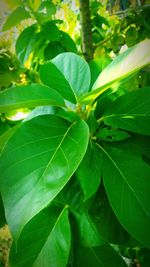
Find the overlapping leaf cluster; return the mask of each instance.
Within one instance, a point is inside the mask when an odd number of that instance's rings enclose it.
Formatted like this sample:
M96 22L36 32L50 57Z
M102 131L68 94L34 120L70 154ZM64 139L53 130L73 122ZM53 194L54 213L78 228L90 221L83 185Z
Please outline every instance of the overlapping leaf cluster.
M143 247L150 248L150 169L149 165L150 157L149 150L144 144L146 137L149 142L150 128L150 88L141 88L118 97L111 88L115 83L139 70L150 62L150 41L146 40L122 53L101 72L97 79L91 83L91 70L86 62L79 56L73 53L63 53L40 67L40 83L17 87L5 90L0 95L0 112L4 113L9 110L27 107L32 110L26 119L1 135L0 141L1 155L0 170L1 174L0 187L5 210L5 215L14 240L10 255L11 266L19 267L30 266L57 266L61 267L70 266L126 266L125 262L110 244L126 244L131 237L135 238Z

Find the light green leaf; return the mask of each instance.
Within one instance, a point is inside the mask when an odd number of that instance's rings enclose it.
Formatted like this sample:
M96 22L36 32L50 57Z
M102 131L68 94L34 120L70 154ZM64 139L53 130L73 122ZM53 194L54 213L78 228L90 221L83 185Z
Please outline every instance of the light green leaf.
M1 154L3 150L9 139L21 125L21 123L18 124L14 126L15 127L10 128L6 131L0 136L0 154Z
M103 245L95 247L91 248L93 247L85 248L87 247L80 247L79 249L79 253L77 257L77 259L76 266L79 267L84 266L89 267L93 266L94 267L118 267L127 267L126 263L125 262L117 252L110 246L106 244Z
M6 21L3 26L3 29L1 30L5 31L9 29L14 26L15 26L23 20L26 19L30 18L30 14L22 7L21 6L17 7L11 14L10 13Z
M150 63L150 40L148 39L147 39L130 48L115 58L100 74L93 86L91 92L82 97L81 96L80 102L83 103L87 103L87 104L94 101L98 96L110 87L116 82L117 82L126 77L139 70L145 66Z
M101 140L112 142L113 141L121 141L127 139L129 137L130 137L126 132L121 130L115 129L103 128L101 128L97 131L96 136L97 137Z
M22 267L31 266L38 267L36 266L42 267L57 266L62 267L66 266L67 261L70 247L70 227L68 217L68 212L65 206L62 212L57 206L53 205L48 208L42 211L31 220L24 228L17 244L17 251L14 243L12 247L10 255L10 263L12 267Z
M62 53L52 60L52 62L62 73L63 74L70 85L77 99L81 96L88 92L89 90L91 78L90 75L90 70L88 65L86 61L79 56L75 54L70 52L65 52L67 53Z
M150 232L150 196L150 167L145 163L142 160L139 156L137 156L130 151L125 150L118 146L117 148L113 147L101 148L103 155L103 163L102 172L104 184L111 206L117 217L120 222L129 233L136 239L146 246L150 248L150 238L149 240Z
M90 143L87 151L82 162L77 170L76 175L77 173L77 178L83 191L85 200L86 200L92 196L97 190L99 186L101 178L101 171L102 165L101 167L102 160L102 156L101 152L99 148L96 144L92 143Z
M88 126L84 121L80 120L70 123L67 121L54 115L42 115L34 118L28 121L23 123L21 127L14 133L7 143L1 157L0 166L0 170L3 174L0 180L1 191L5 207L6 217L13 236L16 241L24 227L31 219L51 202L67 183L79 165L87 149L89 134Z
M150 135L150 88L142 88L138 90L130 93L126 93L125 95L121 96L115 101L107 108L103 117L104 122L108 125L115 127L121 128L127 130L137 133L141 134Z
M36 24L33 25L28 27L23 30L19 36L16 42L16 53L20 61L24 64L28 58L30 54L34 49L37 42L36 39Z
M53 63L49 62L41 66L40 71L40 77L42 82L48 86L53 88L61 94L64 98L73 103L76 103L76 99L73 91L69 83L66 79L62 73Z
M64 101L60 94L58 93L53 89L46 86L41 85L37 84L30 84L32 85L27 85L15 87L5 90L0 93L0 112L8 112L9 110L22 108L27 107L33 107L45 105L61 106L65 106Z

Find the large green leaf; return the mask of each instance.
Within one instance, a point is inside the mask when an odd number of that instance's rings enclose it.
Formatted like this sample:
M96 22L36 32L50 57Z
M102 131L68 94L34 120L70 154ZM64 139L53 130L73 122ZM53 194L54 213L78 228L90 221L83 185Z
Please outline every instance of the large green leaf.
M79 165L86 151L88 143L89 132L87 124L84 121L80 120L70 123L67 121L54 115L42 115L25 122L21 126L8 141L2 153L0 165L0 170L3 174L0 180L0 184L6 213L6 217L12 233L15 239L18 238L23 228L33 217L50 203L66 184Z
M150 40L145 40L130 48L123 53L122 53L118 56L102 71L94 84L92 88L92 91L84 96L80 99L80 102L84 103L88 103L92 102L102 93L110 87L115 83L137 71L145 66L150 63Z
M143 88L138 90L124 95L119 97L118 99L108 106L102 118L106 124L107 124L111 126L120 128L134 132L141 134L143 134L150 135L150 88Z
M35 44L36 35L36 24L33 25L28 27L23 30L19 36L16 42L16 53L19 59L22 63L25 63L28 58L30 54L34 49L35 48Z
M70 85L64 76L61 72L53 63L49 62L41 66L40 71L40 77L42 82L48 86L53 88L57 91L66 99L71 102L76 103L76 100L75 95Z
M150 226L149 228L150 222L150 168L147 164L143 162L141 158L130 151L119 146L115 148L110 146L111 147L104 148L100 147L103 153L103 159L102 172L104 184L111 206L117 217L120 222L129 233L135 238L145 245L145 246L150 247Z
M101 152L99 148L96 144L92 143L90 143L87 151L82 162L77 170L77 177L84 194L85 200L86 200L92 196L97 190L99 186L101 178L101 170L102 166L101 165L102 161L101 160L102 156Z
M9 15L6 21L3 26L3 29L1 30L5 31L16 25L20 22L25 19L30 18L30 14L22 7L20 7L22 6L18 7L10 14Z
M118 267L127 267L126 263L125 262L117 252L110 246L106 244L92 248L90 247L88 248L84 247L80 247L79 249L79 253L77 257L77 261L75 266L80 267L84 266L89 267L93 266L94 267Z
M60 94L58 93L53 89L46 86L41 85L37 84L32 84L30 85L19 86L5 90L0 93L0 112L6 112L13 109L17 109L27 107L33 107L45 105L61 106L65 106L64 101Z
M102 187L102 184L96 195L93 199L93 202L90 209L89 213L94 224L101 238L107 242L115 244L122 244L126 243L129 238L129 235L119 222L114 213L111 207L109 202L103 185Z
M62 72L66 79L69 83L77 99L81 96L88 92L89 90L91 78L90 74L90 70L88 65L86 61L79 56L75 54L70 52L66 52L59 55L52 60L52 63Z
M10 255L10 263L12 267L22 267L31 266L38 267L36 266L42 267L57 266L62 267L66 266L67 261L70 247L70 227L68 217L68 212L66 206L62 211L57 207L53 205L46 209L47 210L42 211L31 220L25 227L21 235L17 245L17 251L14 243L12 247Z
M0 154L1 154L3 150L9 139L21 125L21 123L18 124L14 126L15 127L10 128L6 131L0 136Z

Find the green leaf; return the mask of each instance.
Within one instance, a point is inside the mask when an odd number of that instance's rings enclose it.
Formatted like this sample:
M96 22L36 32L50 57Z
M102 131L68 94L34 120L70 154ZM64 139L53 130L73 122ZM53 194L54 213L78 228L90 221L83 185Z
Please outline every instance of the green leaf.
M57 91L66 99L71 102L76 103L76 101L74 93L70 85L64 76L61 72L53 63L49 62L41 66L40 71L40 77L42 82L48 86L53 88Z
M102 156L101 152L99 148L96 144L92 143L90 143L87 151L83 159L83 160L79 166L76 173L77 174L77 178L81 187L83 191L85 200L86 200L92 196L97 190L99 186L101 178L101 167L102 169L101 162L101 156Z
M65 49L66 52L70 52L77 53L77 49L75 44L73 40L66 32L60 31L61 35L60 42Z
M55 57L59 54L65 52L65 50L61 44L59 43L61 42L51 42L45 47L44 52L44 56L46 61L49 60L53 59Z
M88 248L84 247L80 247L79 249L79 253L77 259L76 266L79 267L83 266L90 267L92 266L97 267L117 267L115 266L122 267L127 267L126 263L125 262L117 252L110 246L106 244L99 246L91 248L91 247Z
M70 52L66 52L59 55L55 58L52 61L52 62L62 73L63 74L70 85L73 91L77 98L83 95L89 91L91 77L90 76L90 70L88 65L86 61L79 56L75 54Z
M19 86L5 90L0 93L0 112L6 112L13 109L17 109L27 107L33 107L45 105L61 106L65 106L64 101L60 94L58 93L53 89L46 86L41 85L37 84L32 84L30 85Z
M0 227L3 227L6 223L5 215L4 208L2 200L1 193L0 194Z
M126 132L121 130L115 129L103 128L101 128L97 131L96 136L97 137L102 140L107 141L111 141L109 142L116 141L121 141L127 139L129 137L130 137Z
M100 235L99 234L95 226L87 212L84 212L80 214L78 213L76 214L76 218L78 226L79 236L79 241L83 246L88 247L93 247L98 246L104 244L104 242Z
M106 124L111 126L120 128L141 134L150 135L150 107L149 109L150 103L150 88L142 88L138 90L130 93L126 93L125 95L121 96L115 101L107 108L103 117L104 121Z
M32 266L37 267L37 266L41 267L57 266L62 267L66 266L67 261L70 247L70 227L68 217L68 212L65 206L62 211L57 207L53 205L46 209L42 211L31 220L25 227L19 239L17 246L17 251L14 243L11 249L10 260L11 266L20 267Z
M18 124L14 126L15 127L10 128L0 136L0 154L1 154L3 150L9 139L21 125L21 123Z
M45 39L43 40L48 40L52 42L55 41L59 41L61 34L60 36L60 32L58 28L52 21L47 21L49 22L44 23L42 26L40 33L39 32L38 38Z
M100 147L103 153L102 159L103 157L102 173L104 184L111 206L117 217L120 222L129 233L135 238L143 244L148 247L150 247L150 238L149 240L150 232L150 203L149 199L150 191L150 168L147 164L143 162L141 158L132 153L131 151L118 146L117 148L109 146L105 148Z
M79 165L86 151L88 143L89 132L87 124L84 121L80 120L70 123L67 121L54 115L42 115L34 118L28 121L23 123L21 127L14 133L7 143L1 157L0 167L0 171L3 172L3 177L1 177L0 182L1 190L5 208L6 216L8 223L14 238L17 239L25 225L38 213L50 203L58 194L67 183Z
M104 186L101 185L100 189L97 193L93 200L93 202L90 209L89 214L95 226L97 231L101 237L102 238L107 242L115 244L123 244L127 242L129 238L129 235L119 222L114 213L111 207L109 202L105 191Z
M117 82L126 77L139 70L145 66L150 63L150 40L148 39L147 39L130 48L115 58L100 74L93 86L91 92L82 97L81 96L80 102L83 103L87 103L87 104L94 101L98 96L110 87L116 82Z
M34 50L36 41L36 24L33 25L28 27L23 30L19 36L16 42L16 53L19 59L22 63L25 63L29 56L32 51Z
M22 7L20 6L16 8L8 17L6 21L3 26L3 29L1 30L5 31L9 29L14 26L15 26L23 20L26 19L30 18L30 14Z

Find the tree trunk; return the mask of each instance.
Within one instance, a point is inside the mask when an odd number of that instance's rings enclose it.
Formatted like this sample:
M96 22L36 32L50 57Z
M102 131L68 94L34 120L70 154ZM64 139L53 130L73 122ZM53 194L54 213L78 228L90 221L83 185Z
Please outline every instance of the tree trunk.
M80 17L81 25L82 43L82 48L85 59L89 62L92 58L93 60L93 46L92 35L91 18L89 3L89 0L79 0L80 8Z

